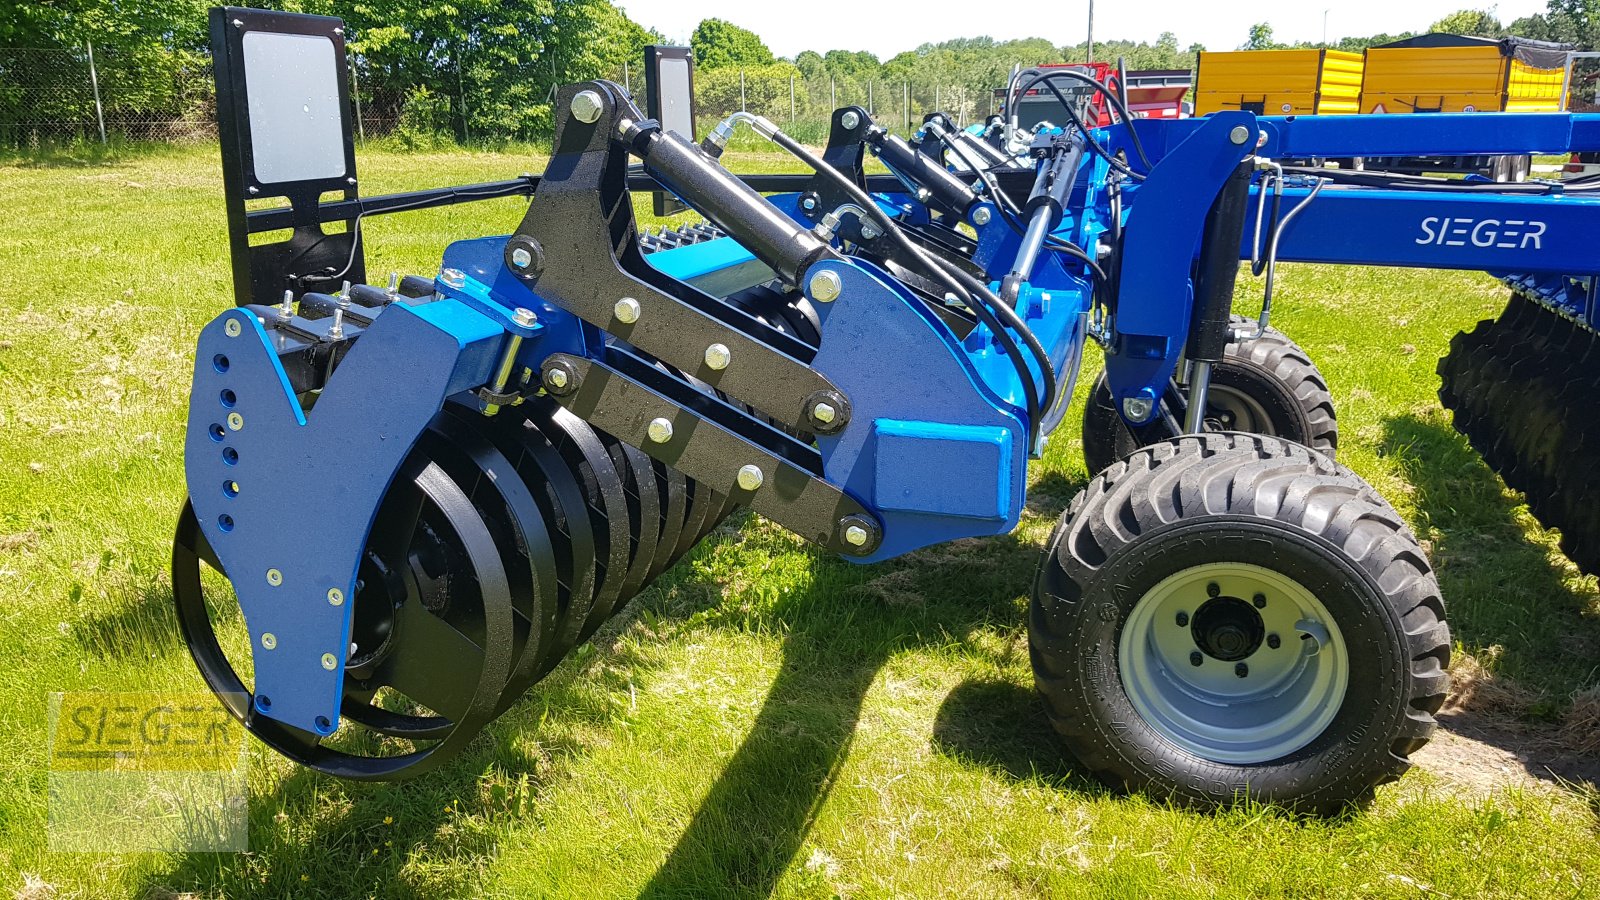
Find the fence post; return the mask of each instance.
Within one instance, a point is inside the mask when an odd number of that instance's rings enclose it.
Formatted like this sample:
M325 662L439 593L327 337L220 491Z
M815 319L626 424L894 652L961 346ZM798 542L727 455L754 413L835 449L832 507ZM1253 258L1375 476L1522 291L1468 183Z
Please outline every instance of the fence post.
M941 105L941 86L936 83L935 92L935 97L934 112L942 112Z
M874 81L869 78L868 102L867 107L869 113L875 112L874 91Z
M86 42L88 54L89 69L96 108L97 121L102 145L108 144L104 119L103 110L92 46L92 42Z
M624 60L624 83L625 91L631 95L631 76L628 62Z
M830 75L830 109L838 109L835 81L834 78Z
M350 72L352 92L354 103L356 121L358 133L363 144L366 140L360 95L359 83L357 73L356 60L354 54L350 58Z
M910 100L909 81L903 82L903 112L904 126L905 130L909 132L910 114Z
M745 71L742 67L740 70L740 90L741 112L746 112L746 106Z
M794 76L792 72L789 81L789 86L791 112L789 122L793 124L796 117L796 100Z

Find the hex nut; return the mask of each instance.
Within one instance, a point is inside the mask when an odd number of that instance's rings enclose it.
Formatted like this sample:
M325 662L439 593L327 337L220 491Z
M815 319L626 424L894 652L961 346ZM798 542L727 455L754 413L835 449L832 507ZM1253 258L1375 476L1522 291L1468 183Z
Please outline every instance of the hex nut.
M603 108L603 101L599 94L591 90L584 90L575 95L571 101L569 107L573 117L586 124L592 124L597 121Z
M812 299L821 302L832 302L837 299L842 290L842 283L837 273L831 270L825 270L813 275L808 284L808 289Z
M831 424L835 419L837 415L836 409L830 404L826 402L818 402L813 407L811 413L812 418L817 422L823 424Z
M870 536L866 529L858 525L850 525L845 529L844 536L846 542L851 545L857 547L864 547L867 543Z
M531 265L533 260L532 255L526 247L517 247L512 250L511 257L511 261L516 268L525 269Z

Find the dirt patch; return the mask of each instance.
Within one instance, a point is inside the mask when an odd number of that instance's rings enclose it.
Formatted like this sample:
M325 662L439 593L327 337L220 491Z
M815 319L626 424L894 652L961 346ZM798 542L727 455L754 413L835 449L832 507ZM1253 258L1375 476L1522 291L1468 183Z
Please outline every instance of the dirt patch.
M1472 657L1464 654L1451 668L1455 684L1452 696L1437 718L1442 726L1428 746L1412 755L1413 763L1443 780L1470 793L1487 794L1503 788L1550 790L1561 786L1600 784L1600 686L1575 695L1571 707L1558 723L1530 720L1529 711L1544 698L1537 693L1487 671Z

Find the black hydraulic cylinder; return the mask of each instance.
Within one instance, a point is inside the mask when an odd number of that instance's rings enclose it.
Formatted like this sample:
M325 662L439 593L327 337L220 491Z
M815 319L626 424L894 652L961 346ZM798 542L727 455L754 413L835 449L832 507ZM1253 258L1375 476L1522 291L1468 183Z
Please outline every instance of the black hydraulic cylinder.
M655 131L633 144L647 171L658 182L734 238L749 251L791 283L797 283L809 267L820 259L836 256L831 246L798 224L694 144L674 132Z
M879 133L869 138L873 151L888 168L916 186L926 189L930 195L929 200L962 217L978 200L977 195L967 183L947 169L934 158L919 152L903 139L891 134Z
M1248 159L1241 162L1225 182L1206 218L1195 282L1195 294L1190 329L1185 352L1192 362L1216 362L1221 360L1228 341L1232 301L1239 265L1239 248L1248 211L1249 190L1253 168L1253 160Z

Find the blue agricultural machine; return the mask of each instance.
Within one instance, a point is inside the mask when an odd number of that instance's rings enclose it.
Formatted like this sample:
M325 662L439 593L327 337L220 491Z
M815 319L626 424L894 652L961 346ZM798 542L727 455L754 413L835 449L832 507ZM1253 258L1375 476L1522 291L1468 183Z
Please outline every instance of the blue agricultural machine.
M553 153L543 174L400 195L361 196L348 118L343 29L340 20L227 7L211 12L236 304L199 333L186 448L189 497L175 539L173 578L184 634L204 678L246 729L307 767L358 780L415 777L444 762L736 508L746 507L842 558L867 565L939 542L1010 532L1023 510L1028 466L1065 415L1087 341L1102 347L1106 363L1084 416L1084 447L1095 476L1060 518L1037 570L1029 627L1037 687L1068 752L1111 783L1205 805L1250 796L1321 811L1360 801L1404 772L1447 695L1450 638L1428 557L1387 501L1337 461L1334 402L1310 358L1269 322L1273 268L1285 260L1518 272L1511 319L1478 329L1446 363L1446 394L1471 433L1529 424L1485 452L1511 479L1593 497L1550 423L1594 431L1598 416L1573 424L1566 403L1595 403L1570 377L1591 346L1600 201L1589 181L1503 185L1283 166L1287 159L1600 150L1600 117L1561 115L1273 118L1232 111L1180 122L1131 119L1117 92L1069 70L1032 72L1011 96L1044 90L1061 97L1061 123L1018 132L1002 119L969 131L931 115L910 141L885 131L860 107L836 110L826 150L815 154L762 117L736 113L697 144L667 86L687 65L659 68L647 114L620 85L595 80L558 91ZM511 195L530 201L511 234L452 242L434 276L367 280L361 222L370 216ZM732 133L746 126L805 164L808 175L738 177L718 161ZM667 192L706 222L649 235L635 226L634 193ZM1242 259L1267 276L1267 301L1250 317L1231 313ZM1088 91L1118 110L1118 124L1086 130L1072 103ZM248 628L249 648L218 639L218 618L233 615L224 577ZM1548 514L1562 526L1596 518L1581 502Z

